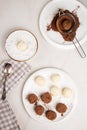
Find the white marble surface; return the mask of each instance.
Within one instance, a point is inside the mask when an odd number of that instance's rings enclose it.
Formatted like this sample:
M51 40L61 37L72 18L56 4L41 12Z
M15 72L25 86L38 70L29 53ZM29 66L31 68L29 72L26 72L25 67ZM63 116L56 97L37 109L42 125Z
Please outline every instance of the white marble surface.
M22 103L21 95L22 91L23 85L27 77L26 77L14 88L10 91L7 97L14 111L18 121L21 128L21 130L42 130L46 129L51 130L55 129L56 130L78 130L76 129L83 130L87 130L87 114L86 109L87 111L87 105L86 101L87 97L87 58L83 59L80 58L75 49L71 50L61 50L52 46L44 40L39 30L38 25L38 20L40 12L42 8L47 2L49 0L0 0L0 61L2 61L9 58L8 57L4 48L5 40L9 33L14 30L20 28L29 30L33 32L36 36L38 40L39 46L38 52L35 57L28 61L33 67L31 72L36 69L42 67L50 66L54 66L62 69L66 71L70 74L77 85L78 98L78 102L76 108L73 112L72 115L67 118L63 121L56 124L57 125L51 124L49 125L37 122L27 115L27 114ZM87 55L87 44L86 42L83 46ZM87 7L87 0L79 0L83 2Z

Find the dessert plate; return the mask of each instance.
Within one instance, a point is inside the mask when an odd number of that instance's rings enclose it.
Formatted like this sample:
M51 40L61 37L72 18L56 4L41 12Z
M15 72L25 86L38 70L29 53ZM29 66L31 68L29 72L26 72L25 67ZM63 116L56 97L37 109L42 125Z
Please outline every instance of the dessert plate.
M59 32L56 32L52 30L48 31L47 30L47 26L50 25L51 22L53 18L60 8L62 9L66 9L70 11L71 13L73 10L77 10L76 12L80 22L80 25L76 32L76 36L77 38L80 42L80 44L82 44L86 41L87 37L87 18L86 20L87 14L87 10L85 6L79 2L75 0L69 1L71 0L53 0L51 1L45 5L45 6L41 12L39 19L39 24L40 30L43 36L46 40L47 42L52 44L57 47L68 49L69 48L73 48L73 47L75 48L73 44L71 43L73 42L69 42L65 41L64 40Z
M8 36L8 38L6 40L5 48L8 55L13 59L19 61L23 61L27 60L31 58L36 54L38 46L37 40L35 36L31 32L23 30L18 30L13 32Z
M75 84L69 75L65 72L59 69L55 68L44 68L39 70L38 70L31 74L25 83L23 89L22 94L22 98L24 106L27 112L32 118L36 120L44 123L48 123L52 122L55 123L63 119L69 115L70 115L70 114L74 108L75 108L77 99L76 94L76 88ZM50 89L52 85L53 85L59 88L60 89L60 93L56 96L52 96L52 101L48 104L45 103L41 100L40 95L45 92L49 92L50 94ZM38 96L39 101L37 103L38 105L42 105L45 109L44 113L41 115L40 116L35 113L34 108L35 104L30 104L30 103L27 98L28 94L30 94L33 93ZM59 102L66 104L67 108L67 110L63 115L62 117L61 114L57 112L55 107L57 103L61 103ZM56 119L52 121L46 118L45 113L45 112L50 109L56 112L57 116L57 118ZM70 98L67 98L62 95L62 90L65 86L71 89L72 90L72 94ZM42 76L44 79L44 84L46 85L42 86L38 85L35 80L37 76ZM60 75L60 80L57 82L56 83L51 80L51 76L54 74L56 74Z

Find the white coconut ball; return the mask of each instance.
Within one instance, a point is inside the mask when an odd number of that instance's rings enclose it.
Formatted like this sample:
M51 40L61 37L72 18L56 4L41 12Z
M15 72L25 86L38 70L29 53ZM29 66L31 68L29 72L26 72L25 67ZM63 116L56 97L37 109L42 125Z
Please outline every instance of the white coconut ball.
M60 94L60 89L56 86L51 86L50 91L51 95L54 96L59 96Z
M66 87L62 89L62 95L66 98L70 98L72 94L72 89L67 87Z
M51 80L54 82L58 83L59 82L61 77L60 76L59 74L52 74L51 76Z
M24 51L28 49L28 44L25 42L21 40L21 42L20 40L17 44L17 48L21 51Z
M45 86L45 78L41 76L37 76L36 78L35 76L35 81L37 85L41 86Z

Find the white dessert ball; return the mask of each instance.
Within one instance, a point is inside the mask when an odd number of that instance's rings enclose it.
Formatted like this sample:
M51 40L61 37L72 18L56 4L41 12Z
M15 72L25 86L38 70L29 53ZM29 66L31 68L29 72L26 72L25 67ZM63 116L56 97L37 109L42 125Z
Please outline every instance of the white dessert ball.
M52 96L56 96L60 95L60 89L56 86L51 86L50 91L50 92Z
M28 49L28 44L25 42L21 40L21 42L20 40L17 44L17 48L21 51L24 51Z
M51 79L53 82L57 82L57 84L60 80L60 75L58 74L53 74L51 75Z
M70 98L72 94L72 89L67 87L66 87L62 89L62 95L66 98Z
M41 76L37 76L36 78L35 76L35 80L36 84L38 84L40 86L45 86L45 78Z

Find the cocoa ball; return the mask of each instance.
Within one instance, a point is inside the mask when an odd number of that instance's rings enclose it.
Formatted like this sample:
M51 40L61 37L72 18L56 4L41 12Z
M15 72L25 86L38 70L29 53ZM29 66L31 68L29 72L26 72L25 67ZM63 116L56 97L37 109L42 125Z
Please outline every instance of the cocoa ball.
M32 94L29 94L27 98L28 98L28 101L32 104L37 102L38 98L35 94L31 93Z
M35 106L34 111L35 109L36 114L41 115L42 115L44 111L44 107L40 105L36 105L38 106Z
M41 95L41 100L45 103L50 103L52 99L52 97L50 93L48 92L44 93Z
M47 110L45 114L46 116L49 120L53 120L56 119L57 115L55 111L49 110L48 111Z
M62 113L66 112L67 108L67 106L66 105L62 103L58 103L56 106L56 110L60 113Z

